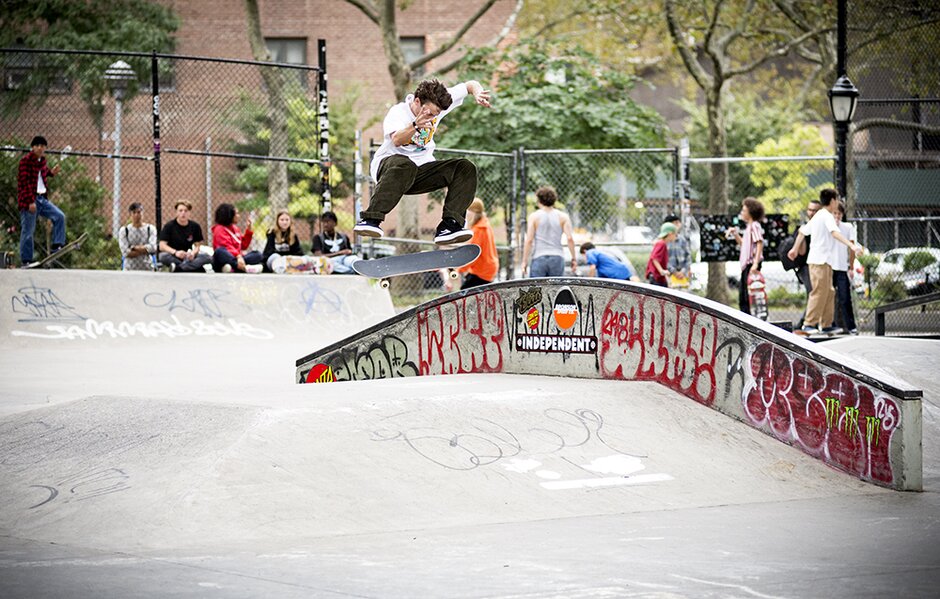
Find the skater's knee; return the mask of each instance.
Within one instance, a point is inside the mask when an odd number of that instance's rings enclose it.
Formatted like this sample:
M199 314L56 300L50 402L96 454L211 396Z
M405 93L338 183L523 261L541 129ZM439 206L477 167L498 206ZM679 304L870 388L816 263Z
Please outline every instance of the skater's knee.
M457 171L467 176L471 176L475 178L477 170L476 166L473 162L469 160L464 158L457 159Z

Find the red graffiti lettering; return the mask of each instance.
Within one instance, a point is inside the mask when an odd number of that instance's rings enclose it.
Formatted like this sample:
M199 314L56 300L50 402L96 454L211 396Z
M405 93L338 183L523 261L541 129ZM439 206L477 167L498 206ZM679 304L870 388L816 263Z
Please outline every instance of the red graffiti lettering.
M494 372L502 372L504 364L503 350L506 339L506 327L503 302L496 292L485 292L418 312L416 316L419 360L419 375Z

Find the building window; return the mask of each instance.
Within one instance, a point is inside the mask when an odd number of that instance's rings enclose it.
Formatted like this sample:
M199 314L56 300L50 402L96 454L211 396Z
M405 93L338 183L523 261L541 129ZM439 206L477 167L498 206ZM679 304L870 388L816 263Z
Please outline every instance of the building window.
M307 65L307 42L306 38L265 38L265 43L272 61L281 63L303 65ZM300 84L304 89L308 89L308 78L311 71L301 70L295 70L291 69L296 75Z
M425 37L400 37L400 43L406 62L410 64L413 61L418 59L426 54L425 41ZM413 77L419 77L424 75L426 71L424 64L414 69L413 73Z
M2 89L6 91L12 91L26 87L30 88L30 92L42 95L67 94L71 92L72 84L70 79L62 73L62 69L54 64L44 64L43 57L34 53L6 53L0 65L0 74L2 74Z

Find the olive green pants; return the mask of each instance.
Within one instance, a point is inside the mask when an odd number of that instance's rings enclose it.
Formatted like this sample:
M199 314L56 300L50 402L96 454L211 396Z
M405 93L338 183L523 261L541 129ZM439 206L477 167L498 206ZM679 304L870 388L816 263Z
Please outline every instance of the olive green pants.
M463 226L467 209L475 197L477 180L475 164L464 158L460 158L435 161L418 166L404 155L392 155L383 159L380 165L376 184L371 198L369 207L360 213L360 218L367 219L384 220L386 215L395 208L404 194L422 194L441 189L447 188L442 211L442 218L452 218Z

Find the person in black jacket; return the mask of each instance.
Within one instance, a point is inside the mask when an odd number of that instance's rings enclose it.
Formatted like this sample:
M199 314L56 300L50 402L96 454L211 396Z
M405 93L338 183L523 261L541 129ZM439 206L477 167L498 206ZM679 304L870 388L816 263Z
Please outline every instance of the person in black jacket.
M292 218L287 210L282 210L277 213L275 226L268 231L266 244L263 253L263 263L267 272L274 272L273 263L283 256L301 256L303 253L299 239L292 229Z

